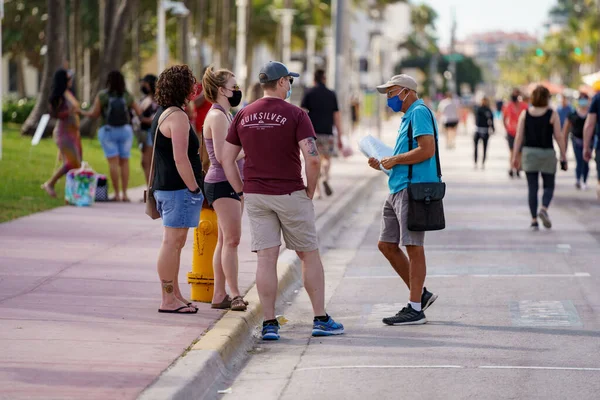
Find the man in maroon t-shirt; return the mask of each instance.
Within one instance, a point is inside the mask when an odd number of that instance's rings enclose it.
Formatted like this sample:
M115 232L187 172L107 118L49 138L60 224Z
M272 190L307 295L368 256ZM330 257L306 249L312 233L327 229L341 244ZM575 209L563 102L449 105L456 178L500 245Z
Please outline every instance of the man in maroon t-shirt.
M314 209L312 201L320 171L320 160L316 145L316 137L311 121L303 110L285 101L291 94L293 78L300 75L288 71L286 66L278 62L269 62L260 70L259 79L264 92L264 97L239 111L230 127L223 151L221 162L229 182L240 197L245 194L245 201L251 227L252 251L258 252L258 259L256 283L264 314L262 334L264 340L279 340L279 325L275 317L275 306L277 290L277 265L282 231L287 248L296 251L303 264L303 275L304 285L311 300L315 317L313 323L312 336L329 336L343 333L343 327L326 314L324 302L324 274L318 248ZM243 184L235 160L243 147L245 153L244 180ZM304 156L307 181L306 187L301 174L300 150Z

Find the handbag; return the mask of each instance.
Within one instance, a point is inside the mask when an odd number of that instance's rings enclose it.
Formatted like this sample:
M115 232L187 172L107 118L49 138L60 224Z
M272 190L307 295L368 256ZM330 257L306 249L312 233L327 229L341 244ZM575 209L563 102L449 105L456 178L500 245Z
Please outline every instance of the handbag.
M445 183L441 179L442 176L439 155L438 134L432 112L427 108L431 114L432 124L434 131L436 165L439 182L412 183L413 164L408 166L408 214L407 223L409 231L432 231L445 229L445 218L443 204L443 199L445 195L446 187ZM413 148L413 139L412 124L409 122L408 135L408 146L410 152Z
M161 216L157 209L156 200L154 197L154 191L153 187L155 162L156 142L157 137L160 126L168 117L172 113L181 109L177 108L171 110L161 121L157 123L157 127L154 134L154 143L149 176L148 189L144 190L144 194L143 198L145 205L145 212L151 219L155 220L161 217ZM156 117L160 119L160 115Z

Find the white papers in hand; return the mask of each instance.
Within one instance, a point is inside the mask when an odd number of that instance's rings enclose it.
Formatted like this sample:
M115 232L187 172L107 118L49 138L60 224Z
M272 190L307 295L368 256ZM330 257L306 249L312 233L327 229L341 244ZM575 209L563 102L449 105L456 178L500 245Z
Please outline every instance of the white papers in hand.
M359 141L359 148L362 153L368 158L374 158L380 161L385 157L389 157L394 155L394 150L388 146L380 140L368 134ZM380 166L380 169L389 175L390 171Z

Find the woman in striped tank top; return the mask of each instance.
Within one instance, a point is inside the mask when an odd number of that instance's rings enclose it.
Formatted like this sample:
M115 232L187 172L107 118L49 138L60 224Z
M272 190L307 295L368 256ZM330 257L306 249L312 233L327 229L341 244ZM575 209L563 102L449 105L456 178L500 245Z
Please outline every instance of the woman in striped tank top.
M203 87L206 99L214 104L207 115L203 128L203 135L211 164L205 179L205 192L208 203L216 210L218 221L218 240L213 259L214 279L214 292L212 302L212 308L224 309L229 308L235 311L245 311L247 305L240 293L238 285L238 247L241 235L241 224L243 209L243 192L236 193L228 182L220 162L222 151L229 127L233 119L229 109L240 104L242 93L232 72L224 69L216 70L212 67L208 67L203 77ZM243 151L238 158L238 168L243 179ZM232 298L227 294L225 286L226 282L230 287Z

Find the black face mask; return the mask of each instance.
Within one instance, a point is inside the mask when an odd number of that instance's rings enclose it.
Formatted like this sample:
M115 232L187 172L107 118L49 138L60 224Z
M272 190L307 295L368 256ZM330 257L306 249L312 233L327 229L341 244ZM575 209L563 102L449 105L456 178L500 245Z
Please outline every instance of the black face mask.
M513 102L517 102L518 100L518 95L512 95L511 98Z
M232 90L233 95L230 97L228 97L229 105L230 103L231 107L236 107L240 104L242 97L242 91L240 90Z
M146 95L150 94L150 90L149 88L145 86L141 86L140 89L142 93Z

